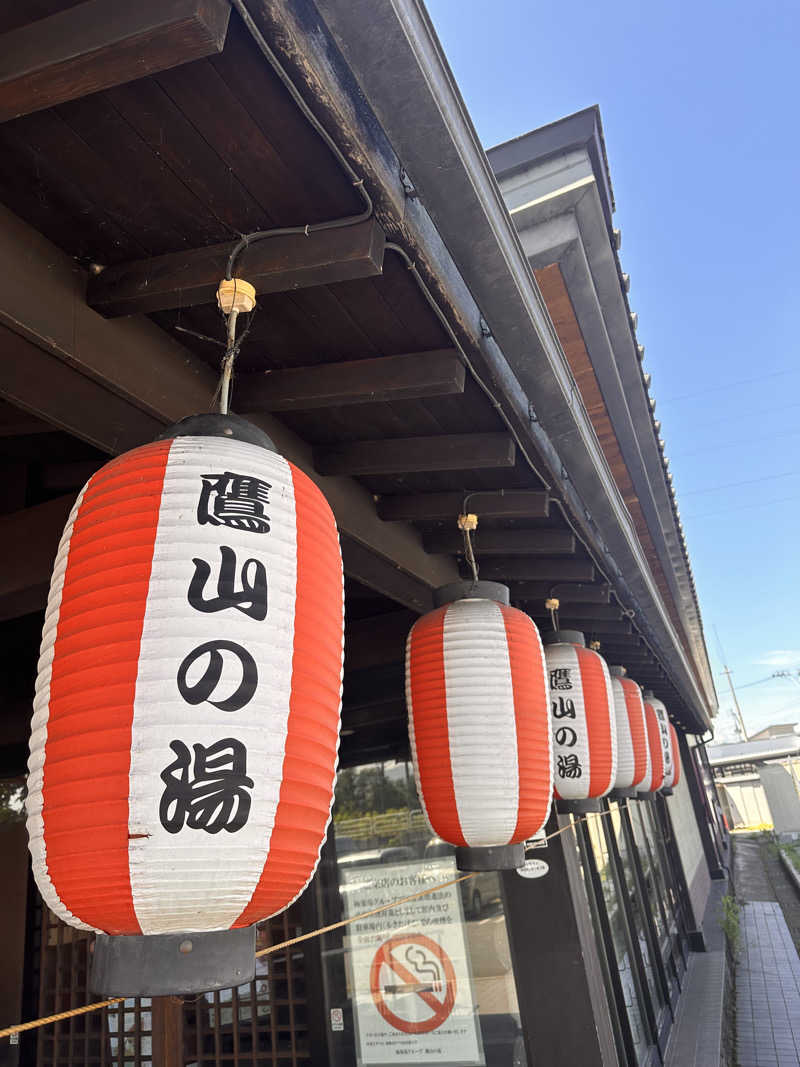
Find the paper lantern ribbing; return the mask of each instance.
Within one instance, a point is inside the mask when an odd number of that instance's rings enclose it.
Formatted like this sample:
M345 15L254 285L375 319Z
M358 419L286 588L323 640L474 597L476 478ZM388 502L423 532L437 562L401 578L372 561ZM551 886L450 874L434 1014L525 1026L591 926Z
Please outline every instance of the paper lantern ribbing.
M653 708L657 722L662 761L663 779L660 788L671 788L668 780L672 779L674 772L674 762L672 746L672 741L669 730L670 725L668 713L666 707L662 701L654 696L653 692L649 690L644 693L645 698Z
M433 831L448 843L477 854L458 853L463 868L483 862L477 850L516 845L539 831L548 819L553 788L544 657L536 625L522 612L507 605L508 589L492 582L457 583L438 592L439 602L451 600L416 621L408 637L406 656L406 692L413 765L420 798ZM503 865L520 866L523 859L520 849L485 856L487 867Z
M614 787L617 771L617 740L613 691L607 664L598 653L585 647L583 635L577 631L563 630L545 635L545 654L549 678L555 771L556 797L569 801L583 801L604 796Z
M624 668L610 667L610 673L614 699L617 736L617 771L614 788L618 790L636 790L641 786L648 772L649 764L649 749L647 741L644 706L640 688L635 682L624 676Z
M672 723L668 723L669 740L671 757L671 769L668 773L665 766L664 784L662 788L664 792L671 792L678 783L680 779L680 755L678 745L678 738L675 728Z
M640 792L656 792L662 788L664 779L664 769L663 752L658 717L649 697L645 694L644 702L648 744L651 764L651 779L647 790L640 786Z
M327 502L309 478L271 449L266 435L233 416L200 416L173 427L174 436L124 454L96 472L81 492L68 520L56 559L45 621L32 725L28 817L33 870L44 901L65 923L114 935L156 935L246 927L288 906L313 876L329 821L338 750L343 646L343 578L336 525Z

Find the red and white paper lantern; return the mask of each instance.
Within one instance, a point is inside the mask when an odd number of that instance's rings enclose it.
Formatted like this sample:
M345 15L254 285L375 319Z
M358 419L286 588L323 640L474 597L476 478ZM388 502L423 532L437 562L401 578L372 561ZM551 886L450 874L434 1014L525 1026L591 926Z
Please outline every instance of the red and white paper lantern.
M648 774L650 762L645 720L645 711L640 687L632 680L626 677L624 668L611 666L610 671L614 699L617 740L617 770L614 788L624 790L639 789Z
M665 773L664 777L663 790L671 792L678 783L680 779L680 755L676 730L671 721L668 726L671 760L670 762L671 770L667 771L665 762Z
M526 614L491 596L507 594L505 587L480 581L467 598L452 600L417 620L408 636L406 658L406 689L411 747L419 796L433 831L442 839L461 848L491 848L517 844L539 832L548 818L553 788L544 657L537 627Z
M577 631L565 630L545 635L545 653L549 682L554 759L554 777L556 797L571 801L599 798L609 793L615 784L617 773L617 740L614 699L609 672L605 660L596 652L585 647L583 635Z
M27 809L34 876L46 904L68 924L115 935L162 934L246 927L285 908L303 891L314 872L329 821L338 751L343 645L343 578L336 525L328 504L310 479L277 453L248 440L210 436L178 436L136 449L106 464L83 488L68 520L56 559L45 620L32 729Z
M656 788L671 788L671 781L674 775L674 760L672 739L670 733L670 725L668 713L666 707L662 701L654 696L651 691L646 691L645 696L648 702L652 706L658 725L658 735L661 751L663 778L661 786Z
M664 781L664 762L659 720L652 703L651 695L646 693L644 700L646 727L651 766L651 776L648 788L644 789L644 782L638 791L645 792L656 792L662 788Z

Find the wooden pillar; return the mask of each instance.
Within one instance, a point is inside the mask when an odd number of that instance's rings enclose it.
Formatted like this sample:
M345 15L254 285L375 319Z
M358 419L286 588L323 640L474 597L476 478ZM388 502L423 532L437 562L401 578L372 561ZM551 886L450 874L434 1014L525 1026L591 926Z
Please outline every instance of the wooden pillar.
M547 850L536 854L549 864L549 873L535 880L524 879L512 871L503 873L503 886L522 1028L526 1037L529 1063L539 1064L579 1064L583 1067L609 1067L618 1063L606 990L572 829L549 842ZM569 824L569 817L552 814L547 826L548 834Z
M0 1018L5 1026L22 1021L23 986L28 876L28 858L27 835L23 821L0 826L0 861L3 873L0 883L0 943L3 947L3 965L0 969ZM7 1039L0 1042L0 1066L11 1067L19 1062L20 1045L12 1045Z
M165 1067L183 1067L183 1003L180 997L162 996L152 998L153 1063Z

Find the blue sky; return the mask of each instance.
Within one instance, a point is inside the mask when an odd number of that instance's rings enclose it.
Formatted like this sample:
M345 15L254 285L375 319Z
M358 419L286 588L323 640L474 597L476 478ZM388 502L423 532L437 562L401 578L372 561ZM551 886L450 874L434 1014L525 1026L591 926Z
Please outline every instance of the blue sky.
M800 720L800 683L785 679L750 686L779 669L800 669L800 461L800 365L797 340L800 311L800 142L798 116L800 61L800 3L780 2L624 0L539 3L527 0L428 0L428 7L483 144L488 147L594 103L600 105L617 208L614 224L622 230L621 266L631 277L630 304L639 314L638 336L646 355L688 541L720 704L716 734L732 736L728 694L715 627L734 676L749 731L773 721Z

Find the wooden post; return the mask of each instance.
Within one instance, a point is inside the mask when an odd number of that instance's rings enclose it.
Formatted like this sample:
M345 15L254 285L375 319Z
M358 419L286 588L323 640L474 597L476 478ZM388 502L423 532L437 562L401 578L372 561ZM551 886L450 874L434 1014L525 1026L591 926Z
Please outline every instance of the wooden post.
M522 1028L526 1036L529 1062L537 1064L579 1064L583 1067L606 1067L617 1062L607 996L572 829L549 842L547 849L537 854L549 864L548 874L535 880L526 880L513 871L503 873L503 886ZM548 834L568 824L569 817L552 814L546 828Z
M180 997L162 996L152 998L153 1062L161 1067L183 1067L183 1003Z

